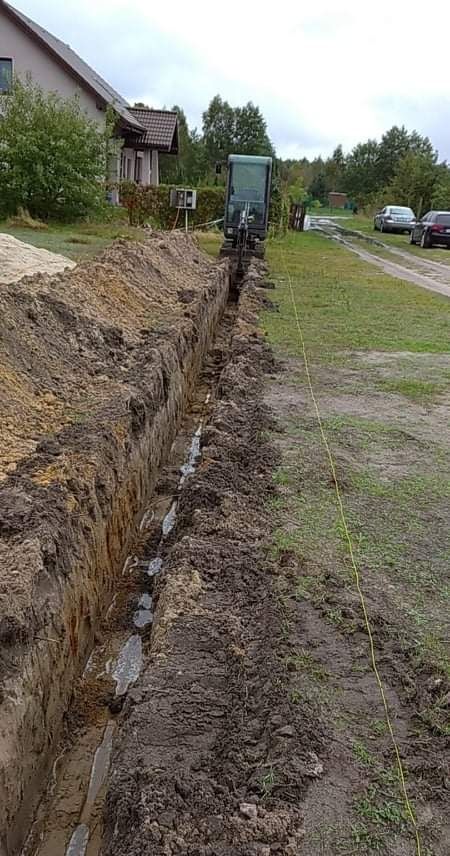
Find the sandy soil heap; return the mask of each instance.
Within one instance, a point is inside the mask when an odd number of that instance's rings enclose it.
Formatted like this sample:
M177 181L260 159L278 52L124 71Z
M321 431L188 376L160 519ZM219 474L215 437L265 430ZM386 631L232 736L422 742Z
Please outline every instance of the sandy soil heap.
M116 395L125 399L141 370L139 349L147 350L151 337L159 335L169 320L174 322L185 314L187 305L204 287L213 266L191 241L155 235L145 245L119 241L95 260L80 265L71 272L52 277L39 274L0 291L0 481L15 469L17 463L36 449L40 439L73 424L80 423Z
M24 277L40 273L54 274L75 267L75 262L61 255L25 243L7 234L0 233L0 285L16 282Z

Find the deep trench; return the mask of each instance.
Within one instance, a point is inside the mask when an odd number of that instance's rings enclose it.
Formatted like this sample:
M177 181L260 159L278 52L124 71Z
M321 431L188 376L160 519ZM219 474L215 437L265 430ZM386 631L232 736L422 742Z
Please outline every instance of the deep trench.
M158 475L156 486L148 504L141 509L138 531L117 582L112 600L104 605L103 616L81 678L76 684L70 706L65 715L63 732L54 756L51 772L22 852L22 856L95 856L100 853L102 844L102 816L115 733L118 727L117 719L129 691L138 678L152 645L155 579L164 572L164 556L175 533L177 501L185 481L201 460L201 435L214 402L216 386L222 370L227 363L238 303L236 290L231 288L227 304L188 400L179 430Z

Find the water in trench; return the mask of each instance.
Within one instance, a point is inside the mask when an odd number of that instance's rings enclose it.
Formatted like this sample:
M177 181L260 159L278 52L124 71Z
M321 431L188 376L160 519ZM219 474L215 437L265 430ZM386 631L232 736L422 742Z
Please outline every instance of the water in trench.
M201 457L201 439L215 384L225 361L236 308L231 303L219 328L216 341L207 358L180 430L172 446L168 462L163 469L150 506L143 511L135 548L126 560L112 601L107 608L99 639L88 660L66 720L65 732L46 793L38 810L32 829L22 852L22 856L99 856L102 837L102 812L112 754L116 719L121 710L128 691L138 679L150 646L154 607L153 588L155 577L163 571L165 543L176 526L179 495L187 478L193 473Z

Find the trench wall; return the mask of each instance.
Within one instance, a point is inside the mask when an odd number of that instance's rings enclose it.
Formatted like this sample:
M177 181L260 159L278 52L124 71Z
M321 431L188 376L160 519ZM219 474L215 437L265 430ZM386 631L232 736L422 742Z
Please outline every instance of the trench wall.
M12 856L20 851L48 774L74 685L92 647L99 618L114 594L114 584L122 568L137 525L154 488L159 469L173 441L187 399L227 301L229 285L227 266L221 265L210 272L201 289L190 295L181 322L152 339L152 347L141 357L131 393L113 404L105 402L88 425L73 427L59 436L55 447L49 442L26 460L2 486L1 492L7 499L21 491L28 525L21 534L3 527L4 541L2 548L16 574L21 567L34 581L27 629L7 641L8 659L0 690L0 856Z

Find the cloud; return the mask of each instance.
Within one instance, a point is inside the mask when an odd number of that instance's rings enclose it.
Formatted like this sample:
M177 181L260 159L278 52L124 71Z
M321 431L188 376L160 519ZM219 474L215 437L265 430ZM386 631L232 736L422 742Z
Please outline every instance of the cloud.
M378 0L375 8L371 0L321 0L320 6L302 4L295 0L279 0L275 5L262 2L257 5L230 0L222 12L207 0L172 0L171 5L138 0L43 0L19 0L22 10L68 43L130 100L143 100L155 106L178 104L184 107L191 125L201 125L201 113L217 91L235 105L253 99L267 117L269 133L281 155L299 156L330 153L339 142L348 149L361 140L380 135L392 124L403 124L429 135L443 157L450 157L447 46L450 17L450 4L439 3L439 16L424 14L420 0Z

